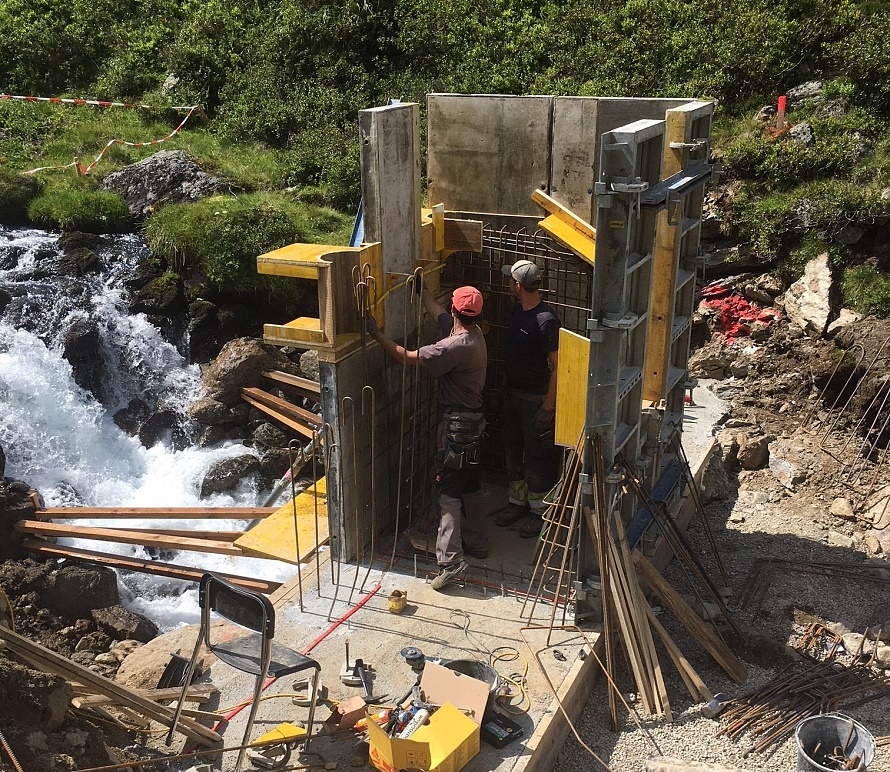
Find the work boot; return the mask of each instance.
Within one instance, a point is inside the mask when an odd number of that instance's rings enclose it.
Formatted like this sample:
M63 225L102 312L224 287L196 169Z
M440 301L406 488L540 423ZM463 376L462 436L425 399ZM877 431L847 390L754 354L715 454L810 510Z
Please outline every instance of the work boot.
M528 517L531 512L527 504L522 505L511 503L495 517L495 524L501 527L507 527Z
M434 590L441 590L449 584L456 581L467 569L469 564L462 560L457 563L447 566L441 567L437 576L432 580L431 585Z
M517 530L520 538L535 538L541 535L544 524L542 517L537 514L533 514L524 522L523 522Z
M471 547L464 541L462 543L462 547L464 554L476 559L484 560L488 557L489 553L487 549L475 549Z

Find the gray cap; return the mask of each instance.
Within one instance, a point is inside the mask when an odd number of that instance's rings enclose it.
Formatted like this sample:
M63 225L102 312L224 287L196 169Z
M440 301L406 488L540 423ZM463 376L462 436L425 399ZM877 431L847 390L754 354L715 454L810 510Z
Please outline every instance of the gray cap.
M502 273L507 276L511 276L516 281L528 288L535 288L541 283L542 277L541 271L536 264L528 260L522 259L510 265L506 265L502 267Z

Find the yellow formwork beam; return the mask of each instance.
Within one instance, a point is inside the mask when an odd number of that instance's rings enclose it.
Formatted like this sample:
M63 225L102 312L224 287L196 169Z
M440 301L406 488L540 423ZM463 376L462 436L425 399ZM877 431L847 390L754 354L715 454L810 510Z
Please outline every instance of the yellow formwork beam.
M557 369L557 390L555 420L555 441L558 445L575 448L586 420L590 343L589 339L561 327L559 331L559 353Z
M326 498L326 478L322 477L315 485L311 486L238 538L235 543L246 556L275 559L295 564L302 563L322 545L327 543L329 538L328 512ZM316 511L318 515L318 530L316 534Z
M532 200L547 212L548 216L540 222L540 227L548 233L558 242L562 244L591 265L593 266L596 237L596 232L594 228L551 197L539 190L535 190L532 194Z

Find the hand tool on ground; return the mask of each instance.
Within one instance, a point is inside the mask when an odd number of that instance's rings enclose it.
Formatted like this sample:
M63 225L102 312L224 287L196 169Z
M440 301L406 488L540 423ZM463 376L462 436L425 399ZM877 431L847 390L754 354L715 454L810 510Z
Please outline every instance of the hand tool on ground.
M366 703L374 703L382 701L387 695L372 695L371 684L368 674L366 666L361 658L357 658L355 662L355 672L360 680L363 688L363 692L362 696Z

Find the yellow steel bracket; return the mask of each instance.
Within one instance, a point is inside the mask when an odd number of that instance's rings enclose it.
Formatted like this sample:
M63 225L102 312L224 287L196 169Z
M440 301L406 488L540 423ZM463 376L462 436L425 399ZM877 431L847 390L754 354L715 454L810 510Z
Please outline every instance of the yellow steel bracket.
M558 242L563 245L591 265L593 266L596 237L596 232L594 228L548 195L539 190L534 190L531 199L549 214L540 223L540 227L548 233Z

